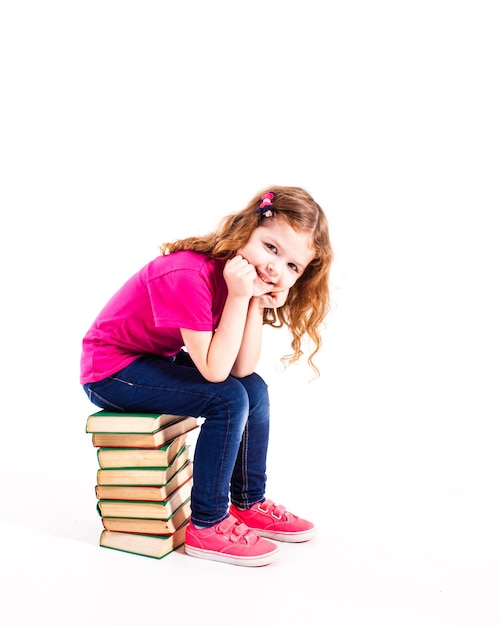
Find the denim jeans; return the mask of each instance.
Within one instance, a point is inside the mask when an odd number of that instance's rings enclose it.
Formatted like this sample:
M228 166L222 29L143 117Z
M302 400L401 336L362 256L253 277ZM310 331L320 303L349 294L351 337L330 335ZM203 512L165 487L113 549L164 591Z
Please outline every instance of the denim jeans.
M222 383L211 383L202 377L187 354L182 351L177 357L165 358L150 356L140 357L119 372L101 381L84 385L84 389L92 403L105 410L116 412L170 413L204 418L198 436L193 459L193 485L191 499L192 519L198 526L207 527L218 523L227 517L229 499L240 508L247 508L264 498L266 479L266 462L269 434L269 397L266 383L255 373L243 378L230 377Z

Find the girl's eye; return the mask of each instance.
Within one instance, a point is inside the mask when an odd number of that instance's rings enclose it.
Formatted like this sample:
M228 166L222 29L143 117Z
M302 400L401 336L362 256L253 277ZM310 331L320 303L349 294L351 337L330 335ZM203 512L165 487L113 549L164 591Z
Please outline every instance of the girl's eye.
M266 244L270 251L274 252L272 253L277 253L277 248L272 244L268 244L270 243Z
M290 262L289 264L288 262L288 265L293 271L298 272L298 268L294 263Z

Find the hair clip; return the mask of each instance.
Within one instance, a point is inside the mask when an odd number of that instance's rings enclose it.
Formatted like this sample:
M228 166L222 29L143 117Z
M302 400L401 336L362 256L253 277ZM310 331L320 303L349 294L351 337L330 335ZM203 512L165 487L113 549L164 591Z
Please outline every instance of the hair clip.
M272 191L261 196L261 202L258 209L255 211L262 216L267 218L273 216L273 208L272 201L274 198L274 194Z

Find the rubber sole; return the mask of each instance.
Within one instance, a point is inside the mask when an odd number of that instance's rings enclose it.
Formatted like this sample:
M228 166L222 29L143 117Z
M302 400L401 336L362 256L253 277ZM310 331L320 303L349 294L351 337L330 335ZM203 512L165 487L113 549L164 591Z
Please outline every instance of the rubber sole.
M234 565L252 567L258 567L267 565L273 562L277 557L279 550L278 546L271 552L262 555L245 557L232 555L214 551L198 548L185 544L184 547L185 553L193 557L221 562Z
M309 530L293 533L276 532L257 529L253 528L253 532L254 532L261 537L283 542L296 543L305 542L311 540L316 534L316 527Z

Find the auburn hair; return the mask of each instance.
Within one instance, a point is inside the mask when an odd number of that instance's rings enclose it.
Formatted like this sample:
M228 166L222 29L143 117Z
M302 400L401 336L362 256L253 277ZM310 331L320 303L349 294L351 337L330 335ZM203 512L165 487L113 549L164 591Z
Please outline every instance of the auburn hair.
M319 372L312 359L321 347L322 342L319 330L329 310L329 273L333 258L333 252L330 241L328 225L325 213L308 192L299 187L281 186L273 186L260 191L241 212L226 216L215 231L204 236L190 237L161 245L160 250L163 255L182 250L189 250L206 254L219 259L229 259L246 243L255 229L265 220L281 217L296 231L310 233L315 252L315 256L295 284L291 287L285 304L277 309L264 309L263 323L276 327L287 326L292 334L291 342L292 354L283 356L282 361L286 364L298 361L304 353L302 349L302 340L307 335L312 341L313 345L308 358L309 364L318 376ZM272 202L272 215L265 218L259 210L262 195L270 192L274 194Z

